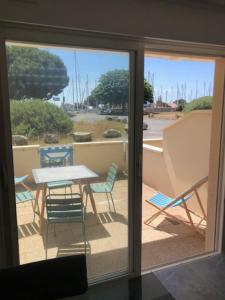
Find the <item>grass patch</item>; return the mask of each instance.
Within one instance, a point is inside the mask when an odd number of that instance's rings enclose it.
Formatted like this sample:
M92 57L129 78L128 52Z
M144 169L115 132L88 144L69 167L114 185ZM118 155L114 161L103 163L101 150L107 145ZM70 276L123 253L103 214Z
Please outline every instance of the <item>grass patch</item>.
M124 129L124 123L119 122L115 121L99 120L101 121L91 122L83 122L85 121L78 122L74 122L74 132L91 132L93 141L94 140L101 140L105 139L103 137L104 130L105 131L109 129L115 129L121 132L122 135L125 134Z
M103 137L104 130L105 131L109 129L115 129L121 132L122 136L120 139L127 136L127 135L124 130L125 124L120 122L115 121L99 120L101 121L92 122L88 122L82 121L78 122L74 122L73 129L74 132L91 132L93 141L110 140ZM74 142L72 135L61 135L58 144L70 144ZM29 144L33 145L34 144L38 144L42 146L45 146L46 144L42 138L36 137L38 138L33 139L29 139ZM116 139L110 139L113 140L118 140ZM50 146L52 145L47 144Z

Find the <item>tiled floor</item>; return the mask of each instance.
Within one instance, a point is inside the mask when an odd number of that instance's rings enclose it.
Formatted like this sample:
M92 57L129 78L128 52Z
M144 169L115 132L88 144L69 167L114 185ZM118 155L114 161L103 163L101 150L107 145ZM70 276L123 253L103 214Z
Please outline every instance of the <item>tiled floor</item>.
M152 222L150 226L145 225L144 221L154 214L157 210L145 201L147 199L156 193L153 189L143 184L143 199L142 220L143 218L142 227L142 269L148 269L151 267L162 265L166 263L173 262L205 252L204 251L205 244L203 236L202 236L190 229L190 226L186 226L167 217L165 215L161 215ZM188 220L184 209L179 207L169 209L170 214L177 216L188 224ZM194 215L191 217L196 225L201 220ZM202 223L203 232L206 224Z
M127 180L118 180L114 186L113 195L115 202L116 212L114 212L112 206L110 212L105 195L95 194L96 205L101 222L97 223L95 215L93 214L89 201L88 203L86 219L86 234L88 243L87 250L87 264L89 277L94 277L99 276L116 271L123 271L127 269L128 265L128 219ZM204 239L186 226L170 220L161 215L149 226L143 224L142 240L143 244L142 257L142 265L143 269L151 267L201 253L204 251ZM22 204L17 204L17 212L20 254L20 259L21 263L25 263L45 259L45 235L42 236L38 234L39 224L38 217L34 223L31 203L27 202ZM49 229L48 258L58 257L60 256L79 253L84 251L84 246L82 232L80 224L60 224L56 226L56 237L54 234L52 225ZM143 187L143 221L153 214L156 210L144 201L144 199L148 198L154 195L155 191L144 184ZM183 218L185 217L184 210L181 208L171 211ZM77 191L78 187L74 186L74 191Z
M156 275L167 289L173 296L177 300L225 300L225 286L224 282L225 274L225 256L221 254L219 255L211 256L200 260L194 261L181 265L156 272L155 273Z

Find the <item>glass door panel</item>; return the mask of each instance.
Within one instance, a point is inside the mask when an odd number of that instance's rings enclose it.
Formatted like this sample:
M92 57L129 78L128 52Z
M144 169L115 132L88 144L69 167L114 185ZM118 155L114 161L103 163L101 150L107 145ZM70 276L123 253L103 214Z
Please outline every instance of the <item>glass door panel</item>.
M13 150L17 218L20 264L80 253L86 253L89 280L116 274L129 272L128 229L129 220L128 209L128 129L130 86L130 56L129 52L59 47L54 46L6 42L6 48Z
M212 126L219 132L220 125L214 117L214 110L219 104L220 99L213 94L214 86L219 76L214 77L216 62L214 58L188 56L175 54L152 53L147 51L145 55L145 71L146 85L151 92L145 102L143 120L146 126L143 137L143 199L142 214L143 218L142 237L142 269L144 270L176 262L215 250L215 229L216 193L209 192L217 179L212 174L217 174L216 165L211 164L211 146L213 142L213 151L219 151L219 142L214 142L213 138L218 134L212 134Z

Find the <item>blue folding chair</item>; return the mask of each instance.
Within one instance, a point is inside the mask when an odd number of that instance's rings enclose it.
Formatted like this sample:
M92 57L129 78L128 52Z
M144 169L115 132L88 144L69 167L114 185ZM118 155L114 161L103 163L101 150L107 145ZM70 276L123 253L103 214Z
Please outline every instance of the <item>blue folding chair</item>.
M67 146L62 146L46 147L42 147L39 149L40 157L40 163L42 168L49 167L58 167L62 166L73 165L73 148L72 144ZM52 189L56 189L65 188L65 194L67 188L70 188L70 192L72 193L72 189L73 181L67 180L63 181L49 182L47 185L50 193Z
M14 177L14 180L15 186L21 186L23 190L24 191L16 192L16 203L20 203L28 201L32 201L34 198L32 191L30 189L24 182L28 177L30 175L27 175L19 177Z
M159 211L154 214L144 222L146 225L150 225L150 223L163 213L179 222L184 224L187 225L186 222L185 222L173 215L169 213L168 213L167 209L172 208L179 206L183 207L185 209L187 216L192 228L196 231L200 233L194 224L191 216L191 212L188 208L186 202L195 194L199 205L202 212L203 216L202 220L206 220L207 217L202 204L200 198L198 191L198 188L208 181L208 176L206 176L184 192L179 195L178 197L174 198L169 197L161 193L158 193L152 197L146 200L146 202L154 207L159 210Z
M22 203L29 201L31 201L32 207L34 213L34 217L35 217L34 206L34 197L33 193L30 188L26 185L24 181L28 178L29 175L25 175L25 176L18 177L14 177L15 188L19 187L18 186L22 188L22 190L20 191L16 191L16 202L17 204Z

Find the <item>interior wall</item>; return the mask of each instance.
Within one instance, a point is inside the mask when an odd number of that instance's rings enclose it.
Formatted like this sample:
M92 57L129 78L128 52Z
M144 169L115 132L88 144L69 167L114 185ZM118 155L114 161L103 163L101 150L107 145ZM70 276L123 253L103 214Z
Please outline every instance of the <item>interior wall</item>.
M225 13L223 9L220 10L212 7L193 5L186 5L182 2L156 0L97 0L93 1L87 0L69 0L65 1L57 0L0 0L0 20L7 21L13 21L37 24L56 26L79 29L130 35L141 37L149 37L178 40L206 43L225 44L225 35L221 34L221 28L225 28Z

